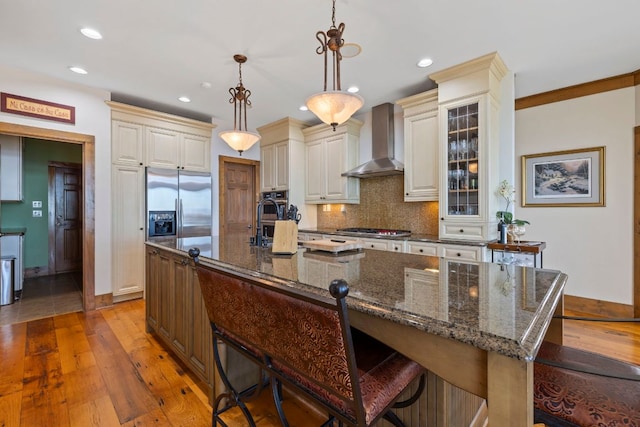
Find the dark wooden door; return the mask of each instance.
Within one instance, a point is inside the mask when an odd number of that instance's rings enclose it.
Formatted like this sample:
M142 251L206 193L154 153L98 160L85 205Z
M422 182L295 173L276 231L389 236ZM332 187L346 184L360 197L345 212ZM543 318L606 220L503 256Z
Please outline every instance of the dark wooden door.
M248 237L255 233L254 226L254 219L256 206L254 202L255 198L255 167L252 165L237 163L227 163L225 169L225 186L224 190L225 194L225 222L224 226L226 234L240 234Z
M71 165L67 166L51 166L53 172L54 192L53 196L55 208L53 212L54 234L54 247L49 249L55 257L54 266L56 274L64 272L77 271L81 270L82 266L82 214L81 209L82 203L82 174L80 165L76 166Z

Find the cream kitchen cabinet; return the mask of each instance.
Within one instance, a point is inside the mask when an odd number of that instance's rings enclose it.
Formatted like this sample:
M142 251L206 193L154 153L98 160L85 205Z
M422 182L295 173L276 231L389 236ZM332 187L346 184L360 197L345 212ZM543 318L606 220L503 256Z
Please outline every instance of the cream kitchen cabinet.
M497 238L496 212L499 208L495 191L498 187L500 170L499 157L501 138L509 134L508 130L499 128L501 94L500 82L508 71L497 52L430 75L438 85L438 93L440 132L440 167L441 171L439 204L440 214L439 235L440 239L479 241L489 241Z
M261 191L265 192L269 191L288 190L289 184L289 178L288 174L289 166L289 157L288 155L289 141L261 147Z
M407 241L406 246L406 252L409 253L435 257L439 256L439 243L418 242L412 241Z
M438 201L439 189L439 177L440 163L439 158L438 109L438 90L434 89L429 91L402 99L396 102L404 109L404 202L419 201Z
M170 129L151 127L145 127L145 138L147 142L147 149L146 162L146 166L196 171L209 172L211 168L210 157L210 139L204 136L194 135L180 132Z
M175 169L210 172L211 168L211 132L215 126L211 124L173 115L109 101L106 103L111 107L112 129L112 163L116 164L159 167Z
M144 251L145 233L144 210L145 202L144 169L138 166L114 165L112 169L112 255L113 259L112 286L114 301L140 297L144 289Z
M350 203L359 204L359 182L357 178L343 177L341 174L357 166L359 153L359 135L363 122L355 119L351 119L337 127L335 133L329 125L323 124L307 128L302 131L305 138L305 202L311 204Z
M0 199L3 201L22 201L22 137L6 135L0 135Z
M190 119L115 102L106 101L111 108L112 208L112 291L115 302L144 296L145 272L143 267L146 217L145 210L145 167L150 166L198 171L210 171L210 137L214 125Z
M363 248L368 249L381 250L401 253L405 252L405 241L401 240L392 240L373 238L360 238L356 239L363 244Z
M261 191L281 191L288 190L290 202L298 206L304 201L304 172L302 166L304 162L304 136L301 130L309 126L302 122L288 117L258 128L257 130L261 137Z
M112 163L127 166L143 166L145 161L144 156L144 137L143 132L144 130L142 125L118 120L112 120Z

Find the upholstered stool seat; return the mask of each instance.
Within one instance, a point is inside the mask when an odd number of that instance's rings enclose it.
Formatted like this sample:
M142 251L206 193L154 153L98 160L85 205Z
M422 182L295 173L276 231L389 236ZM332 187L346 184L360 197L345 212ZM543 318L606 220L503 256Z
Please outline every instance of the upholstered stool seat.
M539 350L534 368L534 405L536 412L536 421L556 426L623 426L640 427L640 367L600 355L552 343L544 342Z

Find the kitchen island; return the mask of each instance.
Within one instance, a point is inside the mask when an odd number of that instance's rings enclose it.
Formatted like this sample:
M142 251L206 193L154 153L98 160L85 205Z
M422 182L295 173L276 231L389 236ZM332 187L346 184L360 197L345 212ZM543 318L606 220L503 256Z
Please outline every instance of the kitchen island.
M148 253L160 251L172 254L185 268L189 262L186 252L193 247L199 247L201 262L232 272L240 277L259 278L284 284L306 292L329 296L328 285L332 279L343 278L348 282L350 290L347 301L353 326L366 332L422 364L434 375L455 387L487 401L489 423L494 426L533 426L533 361L543 338L561 342L562 328L560 321L552 319L554 312L562 309L562 298L567 276L559 271L477 262L464 262L420 255L369 250L351 251L335 255L301 249L294 255L275 255L267 248L252 247L242 242L221 242L215 237L199 238L171 239L147 242ZM436 425L450 425L449 414L461 410L447 399L436 399L440 392L437 385L426 390L433 407L427 418ZM150 293L148 304L167 310ZM154 331L161 330L147 317L148 328ZM192 283L191 295L200 290ZM153 275L148 261L147 267L148 275Z

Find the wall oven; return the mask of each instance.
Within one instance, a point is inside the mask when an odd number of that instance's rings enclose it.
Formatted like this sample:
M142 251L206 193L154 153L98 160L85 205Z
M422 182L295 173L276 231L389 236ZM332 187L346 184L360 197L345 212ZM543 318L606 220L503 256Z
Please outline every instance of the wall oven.
M275 226L275 222L277 219L277 210L275 205L270 202L264 202L264 199L270 198L276 201L279 208L284 215L286 215L288 207L288 191L277 191L261 192L261 198L263 202L261 208L261 218L262 232L263 236L273 237L273 234Z

